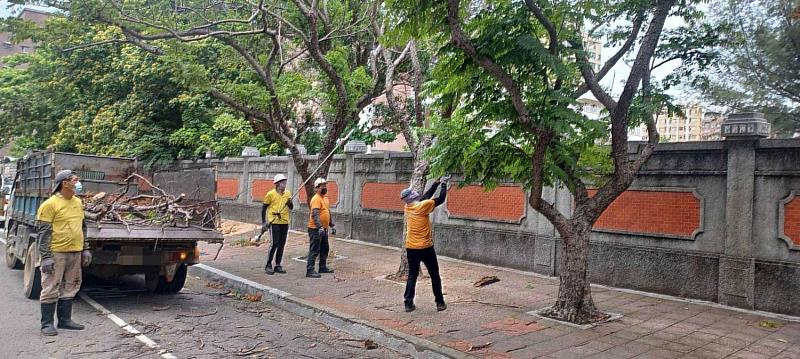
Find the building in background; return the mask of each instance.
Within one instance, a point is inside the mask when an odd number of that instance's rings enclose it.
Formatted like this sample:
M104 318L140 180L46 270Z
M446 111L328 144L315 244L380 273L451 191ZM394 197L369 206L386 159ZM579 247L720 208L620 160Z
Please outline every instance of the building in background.
M589 36L588 34L584 34L583 39L584 47L587 52L587 56L590 63L595 73L599 72L601 68L602 64L602 59L601 55L604 44L601 39Z
M397 133L395 140L390 142L386 142L376 141L372 146L368 146L367 153L386 152L405 152L410 151L409 147L402 133L396 129L397 125L388 124L384 127L381 126L381 117L375 113L382 106L387 106L385 94L374 99L372 103L363 110L360 114L360 122L373 129L373 134L383 131L396 131ZM405 103L414 96L414 88L406 84L400 84L394 86L393 90L395 101L399 103Z
M2 57L23 53L31 53L35 50L36 45L32 40L27 39L15 45L12 40L13 34L6 32L0 32L0 67L4 67L2 60ZM46 20L51 16L51 12L31 7L24 7L17 16L18 18L32 21L39 26L43 26Z
M668 114L667 109L663 108L656 116L656 124L660 137L660 142L678 142L699 141L701 138L701 133L703 117L703 109L699 104L694 103L681 106L684 116Z
M703 114L702 122L701 137L701 141L709 141L722 140L721 133L721 123L725 120L725 116L722 112L718 111L708 111Z

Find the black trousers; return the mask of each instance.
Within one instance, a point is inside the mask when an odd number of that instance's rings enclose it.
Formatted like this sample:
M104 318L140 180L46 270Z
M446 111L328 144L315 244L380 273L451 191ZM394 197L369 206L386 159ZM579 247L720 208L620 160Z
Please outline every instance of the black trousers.
M415 288L420 269L420 263L424 263L431 279L434 297L437 304L443 304L444 302L437 258L434 247L423 249L406 249L409 268L409 272L404 295L404 300L406 304L412 304L415 296Z
M327 260L329 252L329 244L327 232L321 236L316 228L308 228L310 242L309 247L309 253L307 257L307 272L313 272L315 267L316 258L319 256L319 268L327 268Z
M283 254L288 234L289 224L271 224L272 242L269 252L267 264L271 264L274 256L276 266L280 266L282 261Z

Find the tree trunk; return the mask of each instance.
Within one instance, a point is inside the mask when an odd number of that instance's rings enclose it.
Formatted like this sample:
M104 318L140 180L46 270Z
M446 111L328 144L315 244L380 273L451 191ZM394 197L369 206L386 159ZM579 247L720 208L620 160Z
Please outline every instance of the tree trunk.
M559 269L559 277L560 281L557 302L541 314L548 317L577 324L588 324L606 319L610 317L596 308L591 295L590 283L587 276L589 240L591 232L591 225L587 219L578 217L571 220L572 228L558 231L562 238L561 252L563 256Z

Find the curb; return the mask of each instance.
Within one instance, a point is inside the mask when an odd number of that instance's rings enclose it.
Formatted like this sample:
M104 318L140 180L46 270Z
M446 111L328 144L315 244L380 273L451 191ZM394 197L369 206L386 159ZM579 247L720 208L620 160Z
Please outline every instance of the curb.
M363 340L369 339L379 345L414 358L451 358L464 359L476 357L454 349L389 328L385 327L313 302L294 296L290 293L252 281L204 264L197 264L189 268L189 274L208 280L221 282L226 288L238 291L244 294L262 294L262 302L266 302L303 317L314 320L333 329L345 332Z

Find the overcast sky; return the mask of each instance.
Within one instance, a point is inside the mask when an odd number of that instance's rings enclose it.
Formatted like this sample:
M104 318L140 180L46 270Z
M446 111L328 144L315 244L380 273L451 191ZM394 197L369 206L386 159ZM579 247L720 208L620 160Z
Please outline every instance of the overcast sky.
M8 9L8 1L4 0L0 0L0 18L4 18L9 16L10 14L10 9Z

